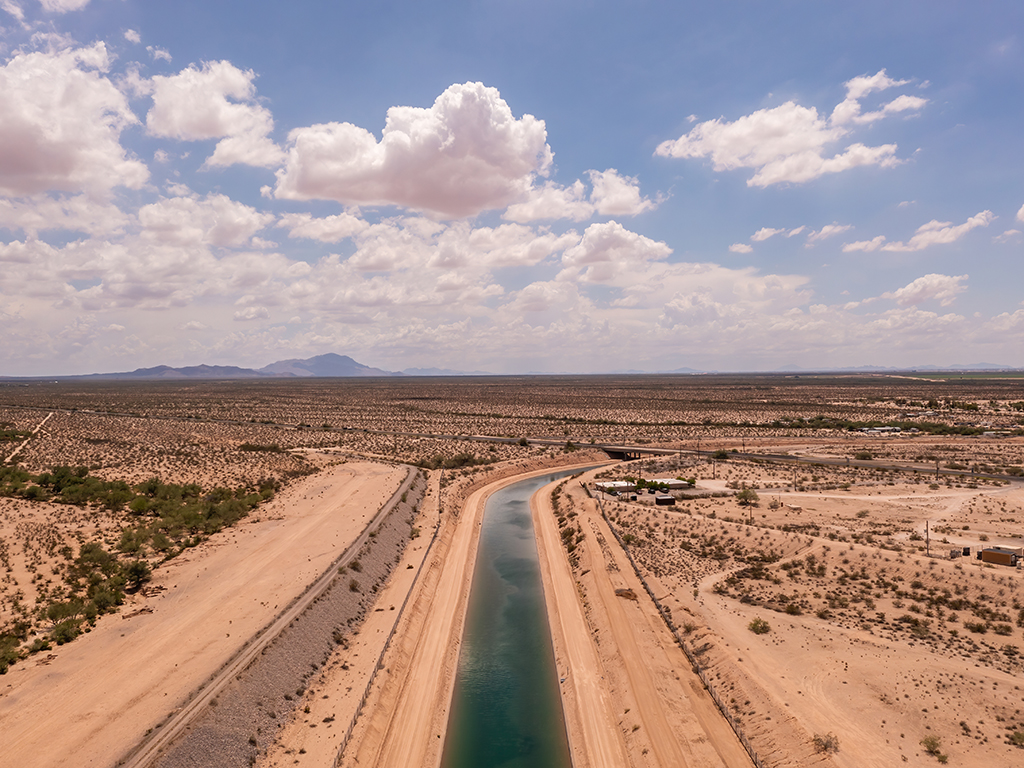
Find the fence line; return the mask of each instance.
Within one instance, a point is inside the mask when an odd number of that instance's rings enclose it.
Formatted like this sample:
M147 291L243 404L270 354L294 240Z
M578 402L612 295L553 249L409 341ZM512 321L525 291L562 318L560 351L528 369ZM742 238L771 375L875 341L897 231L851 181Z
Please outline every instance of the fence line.
M581 483L588 495L596 501L602 516L619 545L629 560L634 572L657 609L662 619L691 664L694 671L698 676L748 754L756 768L765 768L764 764L742 730L741 726L719 695L709 678L705 669L682 636L678 632L669 612L655 595L641 571L628 546L622 539L606 513L600 497L594 495L586 485Z
M383 668L383 660L398 629L407 606L424 566L428 561L433 546L439 534L441 527L441 509L439 500L439 517L432 536L420 565L417 569L410 587L399 609L394 623L388 635L359 702L337 751L333 764L334 768L340 768L342 759L358 720L369 696L379 670Z

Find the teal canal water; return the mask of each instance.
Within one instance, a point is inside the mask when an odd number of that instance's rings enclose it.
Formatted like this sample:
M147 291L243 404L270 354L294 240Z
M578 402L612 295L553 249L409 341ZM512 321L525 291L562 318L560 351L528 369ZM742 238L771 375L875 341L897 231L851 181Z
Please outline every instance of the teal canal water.
M571 472L561 472L521 481L490 496L485 511L441 768L570 768L571 763L550 636L529 499L541 487Z

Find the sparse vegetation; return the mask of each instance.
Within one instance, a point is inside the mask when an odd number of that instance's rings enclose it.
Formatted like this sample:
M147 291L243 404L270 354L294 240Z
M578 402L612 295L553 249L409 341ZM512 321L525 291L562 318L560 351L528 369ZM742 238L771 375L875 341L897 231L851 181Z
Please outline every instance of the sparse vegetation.
M769 633L771 630L770 624L762 618L759 617L752 620L748 625L748 629L755 634L761 635Z
M830 732L824 736L816 734L813 738L813 742L816 752L823 754L833 754L839 752L839 741L837 736Z

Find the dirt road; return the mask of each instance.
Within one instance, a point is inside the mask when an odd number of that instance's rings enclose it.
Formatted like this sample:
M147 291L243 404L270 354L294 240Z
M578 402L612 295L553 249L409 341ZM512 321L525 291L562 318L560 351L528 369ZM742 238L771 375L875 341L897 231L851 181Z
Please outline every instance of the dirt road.
M588 601L588 630L584 636L577 628L573 635L576 643L589 642L601 662L601 669L569 669L569 680L601 676L606 688L611 688L617 731L626 746L630 765L687 766L694 768L726 766L733 768L751 765L750 758L698 679L597 509L576 482L565 486L587 539L577 578L559 590L566 595L578 595L577 580ZM538 517L552 516L549 498L545 495L537 495ZM607 747L587 745L592 756L607 753ZM626 599L615 593L617 589L630 590L637 599ZM627 764L620 761L601 764L593 760L595 768ZM585 706L593 706L594 698L579 696ZM559 542L558 555L565 558ZM577 654L582 659L591 655Z

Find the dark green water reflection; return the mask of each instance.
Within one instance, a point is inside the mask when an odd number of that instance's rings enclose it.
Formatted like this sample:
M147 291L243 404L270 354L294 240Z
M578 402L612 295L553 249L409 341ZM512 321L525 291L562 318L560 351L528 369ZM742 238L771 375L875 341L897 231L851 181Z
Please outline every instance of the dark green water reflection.
M545 606L529 500L539 488L570 473L562 472L522 481L492 495L486 506L441 768L569 768L571 764Z

